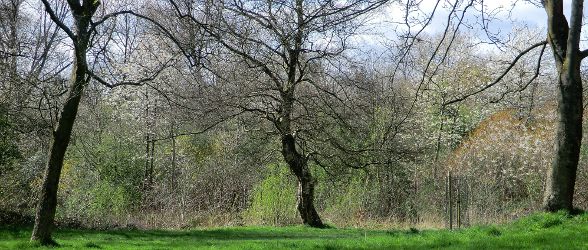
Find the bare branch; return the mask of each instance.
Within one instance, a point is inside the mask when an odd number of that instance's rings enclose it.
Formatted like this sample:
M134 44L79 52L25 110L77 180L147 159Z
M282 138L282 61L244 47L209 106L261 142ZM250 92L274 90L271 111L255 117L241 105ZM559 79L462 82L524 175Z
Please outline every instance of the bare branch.
M446 102L441 105L445 106L453 104L459 102L463 101L468 98L474 95L476 95L494 86L500 82L510 71L523 56L534 49L538 47L543 46L547 44L547 41L542 41L535 44L534 44L525 50L519 53L509 65L505 71L497 78L492 82L477 90L471 93L469 93L457 98Z
M150 139L149 142L154 142L176 138L181 136L198 135L203 134L209 131L219 125L246 112L244 111L240 111L240 112L232 114L221 119L215 122L201 130L176 134L165 137L158 138L154 139Z
M491 100L490 103L497 103L504 98L507 94L515 92L519 92L525 90L531 83L535 81L535 79L539 76L540 72L541 64L542 60L547 44L544 44L540 53L538 59L534 74L532 78L527 81L527 83L517 89L513 91L506 91L502 93L500 97L494 100Z
M101 84L109 88L114 88L120 86L128 85L129 86L142 86L151 81L155 80L158 75L162 72L168 67L171 60L170 60L164 64L155 72L151 75L151 76L134 81L122 81L114 83L110 83L106 80L97 75L93 72L90 70L87 71L87 74Z
M588 49L581 51L580 54L580 59L584 59L584 58L588 57Z
M62 20L60 20L52 8L48 0L42 0L42 2L44 6L46 11L49 15L52 20L70 37L70 39L74 40L78 37L72 32L72 30L64 24Z

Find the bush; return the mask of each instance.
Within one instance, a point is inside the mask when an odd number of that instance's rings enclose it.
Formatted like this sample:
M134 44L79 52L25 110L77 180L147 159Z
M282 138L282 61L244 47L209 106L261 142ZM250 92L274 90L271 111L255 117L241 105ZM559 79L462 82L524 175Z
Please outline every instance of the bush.
M248 209L243 212L243 216L246 221L253 224L272 225L283 225L294 224L298 222L298 213L296 209L296 182L291 176L287 167L281 164L272 164L267 167L269 173L262 182L255 186L251 195L251 203Z

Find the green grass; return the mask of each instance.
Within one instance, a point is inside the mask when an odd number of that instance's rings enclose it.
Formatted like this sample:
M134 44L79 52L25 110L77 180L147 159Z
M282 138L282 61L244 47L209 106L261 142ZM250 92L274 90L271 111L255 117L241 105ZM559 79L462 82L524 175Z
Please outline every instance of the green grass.
M281 249L287 248L318 249L417 249L439 248L446 249L588 249L588 214L569 216L562 213L554 214L538 214L518 220L508 225L492 226L478 226L455 231L441 230L409 230L405 231L391 230L334 229L317 229L302 227L241 227L191 230L109 231L74 230L59 230L53 235L60 245L59 249L192 249L196 248L213 249ZM30 228L0 228L0 249L45 249L28 243Z

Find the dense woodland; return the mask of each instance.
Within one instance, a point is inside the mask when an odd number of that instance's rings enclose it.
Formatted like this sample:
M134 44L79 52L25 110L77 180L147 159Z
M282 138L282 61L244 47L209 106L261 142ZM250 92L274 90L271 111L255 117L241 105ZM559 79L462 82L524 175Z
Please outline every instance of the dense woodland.
M280 225L303 224L315 227L443 227L507 221L538 211L588 209L588 150L581 146L583 109L582 81L586 73L581 61L588 53L582 50L582 1L575 0L563 10L563 2L551 0L506 2L500 7L483 0L353 0L341 1L319 0L140 0L0 0L0 213L35 218L33 240L50 243L53 224L98 228L177 228L230 225ZM541 28L518 20L516 9L521 5L545 10L547 21Z

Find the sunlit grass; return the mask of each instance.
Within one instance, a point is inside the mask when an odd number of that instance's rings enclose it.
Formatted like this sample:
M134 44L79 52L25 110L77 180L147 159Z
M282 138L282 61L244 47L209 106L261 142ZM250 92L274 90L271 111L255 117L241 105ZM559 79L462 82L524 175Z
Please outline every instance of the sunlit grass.
M316 229L304 227L238 227L207 229L179 230L152 230L148 231L132 230L99 231L85 230L60 230L55 233L55 238L60 245L59 249L192 249L196 248L213 249L281 249L287 248L308 249L425 249L433 248L452 249L588 249L588 214L574 216L558 213L556 214L536 214L506 225L477 226L456 231L440 230L407 230L403 231L397 230L327 229ZM0 249L44 249L28 242L31 228L9 228L5 227L0 230Z

